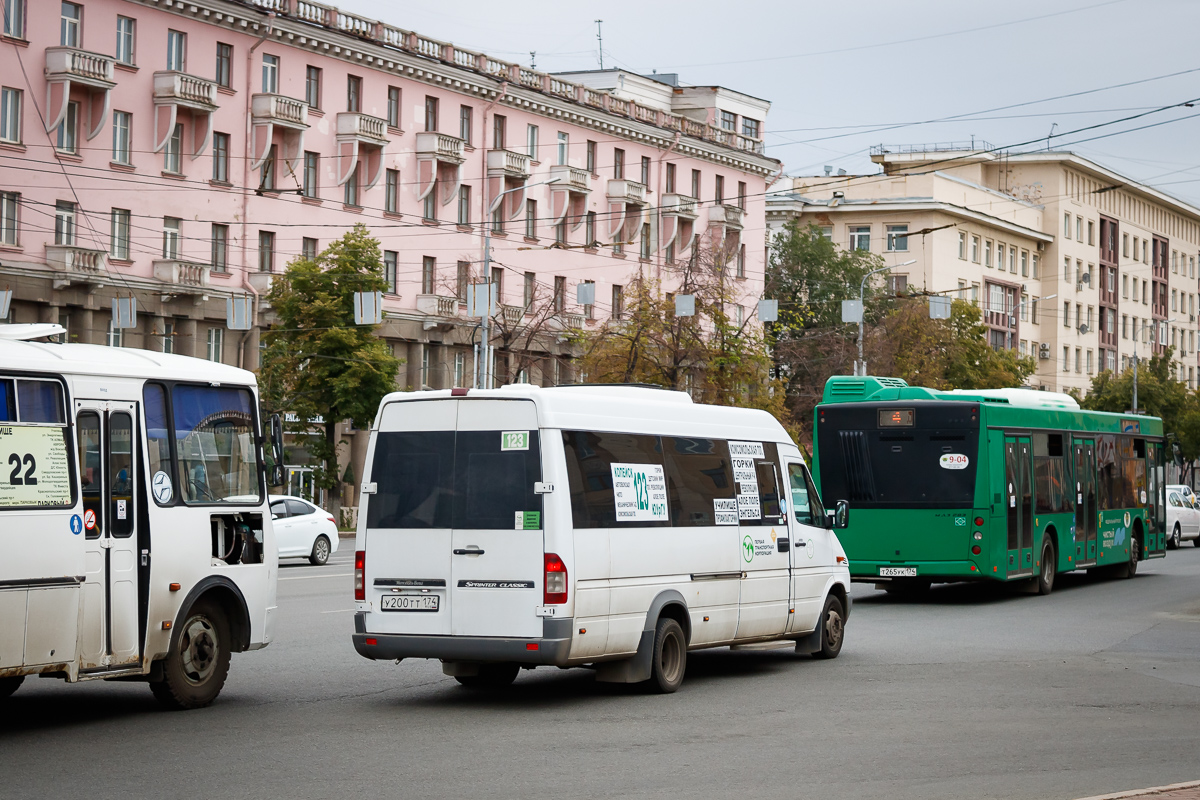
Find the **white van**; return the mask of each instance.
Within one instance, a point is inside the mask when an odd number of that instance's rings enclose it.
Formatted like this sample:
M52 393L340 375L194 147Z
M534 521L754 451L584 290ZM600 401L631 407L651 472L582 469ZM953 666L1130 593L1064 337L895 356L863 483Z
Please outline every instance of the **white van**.
M693 404L686 393L630 386L570 386L551 388L516 385L493 390L460 389L390 394L383 400L371 435L356 538L354 646L370 659L435 658L464 685L503 686L534 665L594 666L599 681L631 683L651 680L658 691L673 692L683 680L688 649L794 640L797 652L833 659L840 650L850 605L848 561L831 527L848 522L846 504L827 516L800 452L781 425L767 412Z

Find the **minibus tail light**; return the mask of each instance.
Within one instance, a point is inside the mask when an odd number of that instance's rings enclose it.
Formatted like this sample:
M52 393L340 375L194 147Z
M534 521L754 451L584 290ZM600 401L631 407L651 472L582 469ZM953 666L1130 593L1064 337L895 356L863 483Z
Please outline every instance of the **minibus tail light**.
M357 601L365 601L365 551L356 551L354 565L354 599Z
M544 582L544 605L564 604L568 601L568 574L565 564L557 554L551 553L545 553L544 558L545 571Z

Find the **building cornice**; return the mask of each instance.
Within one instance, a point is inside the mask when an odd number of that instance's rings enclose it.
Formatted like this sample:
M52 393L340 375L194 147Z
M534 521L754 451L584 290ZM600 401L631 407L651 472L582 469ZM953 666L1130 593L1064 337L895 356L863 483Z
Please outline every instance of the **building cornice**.
M414 34L311 3L304 6L336 13L339 25L354 30L332 30L328 25L281 13L270 19L270 34L272 41L350 63L494 102L504 87L499 105L523 110L664 150L678 142L673 152L765 177L778 172L781 162L768 156L711 141L655 124L630 118L525 84L534 80L575 88L574 84L474 53L471 58L484 58L495 74L444 61L371 36L382 30L388 38L413 37L422 42L432 42ZM290 7L297 0L188 0L125 0L249 35L261 35L267 30L268 13ZM521 80L511 80L514 71Z
M874 214L899 211L908 212L938 212L998 228L1042 242L1049 243L1055 241L1053 235L958 205L926 198L897 200L843 201L832 207L828 205L828 201L815 201L794 197L786 201L768 199L766 213L768 221L808 213L851 215Z

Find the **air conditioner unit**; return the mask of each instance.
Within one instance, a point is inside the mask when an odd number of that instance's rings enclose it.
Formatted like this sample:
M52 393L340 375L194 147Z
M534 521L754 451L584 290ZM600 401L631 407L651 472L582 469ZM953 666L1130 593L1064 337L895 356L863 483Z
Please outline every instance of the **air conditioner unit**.
M1038 356L1040 360L1049 360L1051 357L1050 346L1046 343L1039 344Z
M1037 250L1042 252L1045 248L1045 243L1039 241L1037 244Z

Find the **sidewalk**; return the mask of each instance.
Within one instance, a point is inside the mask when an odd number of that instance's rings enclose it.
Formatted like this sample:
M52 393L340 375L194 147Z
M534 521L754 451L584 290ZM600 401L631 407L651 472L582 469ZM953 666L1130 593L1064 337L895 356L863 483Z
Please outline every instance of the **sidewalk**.
M1193 781L1143 789L1082 798L1081 800L1125 800L1133 798L1154 798L1154 800L1200 800L1200 781Z

